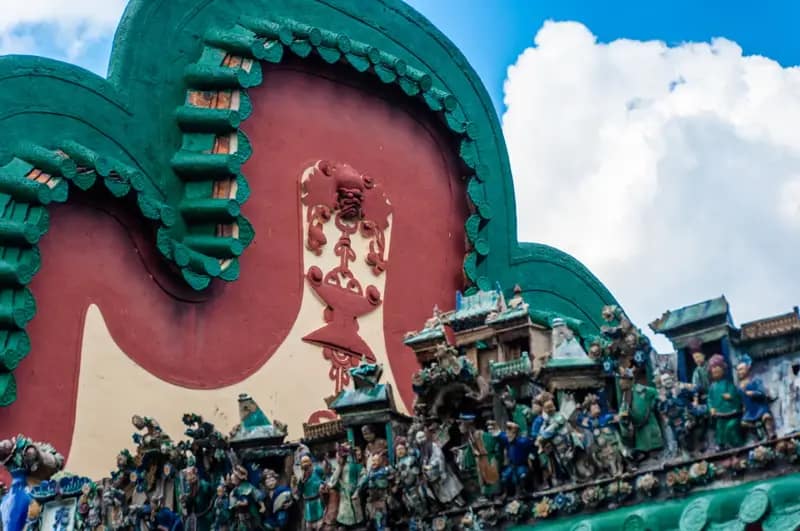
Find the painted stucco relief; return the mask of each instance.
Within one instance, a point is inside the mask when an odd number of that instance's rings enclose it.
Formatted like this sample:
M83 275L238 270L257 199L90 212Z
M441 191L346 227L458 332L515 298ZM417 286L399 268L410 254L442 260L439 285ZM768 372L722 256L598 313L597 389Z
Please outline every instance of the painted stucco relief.
M381 185L372 177L361 173L346 163L322 160L303 172L301 187L302 201L305 213L305 247L315 256L306 273L307 282L324 306L323 316L326 324L303 337L304 341L321 347L323 357L330 362L329 378L334 382L332 394L337 394L348 385L350 379L348 369L358 366L362 358L374 364L376 358L373 349L359 334L359 320L376 310L382 304L382 289L375 285L386 271L390 230L391 206ZM311 421L322 416L333 418L333 414L318 410ZM328 246L328 236L334 242Z

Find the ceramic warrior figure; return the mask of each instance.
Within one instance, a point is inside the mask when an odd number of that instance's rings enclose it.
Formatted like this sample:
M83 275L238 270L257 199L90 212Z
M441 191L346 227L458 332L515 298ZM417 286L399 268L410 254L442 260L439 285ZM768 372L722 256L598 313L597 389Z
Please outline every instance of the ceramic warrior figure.
M578 419L578 425L589 433L587 445L589 455L597 469L605 472L612 477L616 477L624 472L624 461L623 457L625 450L618 431L619 417L612 413L603 413L598 395L590 394L583 400L583 412Z
M740 430L741 398L735 385L726 376L727 367L723 357L716 353L710 359L708 363L711 381L708 394L708 404L714 431L715 442L719 450L741 446L743 442Z
M331 531L335 529L340 501L340 493L336 483L332 481L337 467L337 461L335 456L327 455L321 459L321 465L323 470L324 482L320 491L325 509L324 508L323 522L321 528L324 531Z
M303 515L303 519L306 529L320 529L323 522L324 508L321 499L320 491L324 483L324 474L321 467L314 464L310 455L305 454L300 459L300 475L292 477L294 496L298 499L302 499L304 508Z
M456 474L452 472L447 464L440 445L435 441L431 440L425 432L421 431L416 434L416 447L419 453L425 479L435 498L441 505L446 506L451 503L461 504L460 494L463 487Z
M338 446L336 461L333 467L333 471L327 482L329 489L336 489L339 494L336 522L343 526L350 527L360 524L364 519L361 501L357 496L354 500L353 496L356 492L359 480L364 470L361 460L361 450L356 447L354 453L349 444L345 443Z
M588 356L571 329L568 328L563 318L555 318L552 322L552 359L567 359L591 362L591 360Z
M619 382L622 398L619 416L621 432L623 439L630 448L638 453L637 458L644 458L648 452L661 449L664 445L663 438L656 411L658 402L659 394L656 388L637 383L633 383L634 377L633 369L622 369Z
M709 369L706 360L705 354L699 349L692 352L692 357L695 364L695 367L692 373L691 382L694 393L696 393L701 403L705 403L710 385Z
M515 390L509 386L507 386L501 397L504 406L507 412L509 420L517 424L523 434L529 433L531 424L534 416L531 408L518 402Z
M498 495L501 489L500 476L500 468L503 452L498 440L490 432L495 429L493 422L487 423L488 431L479 430L475 428L475 416L470 414L461 414L459 418L459 428L464 444L458 448L458 464L461 471L476 475L480 489L482 497L489 498Z
M253 528L259 525L261 504L263 495L249 480L249 475L247 469L240 465L236 465L230 477L230 481L232 488L230 495L230 506L233 517L232 529L235 531L245 531Z
M231 522L230 497L228 491L227 485L223 479L217 487L216 492L216 496L214 500L213 513L213 520L211 528L214 531L229 531Z
M736 368L738 380L738 387L742 401L744 413L741 420L742 426L747 430L754 430L758 438L762 440L775 438L775 423L769 407L771 398L767 390L760 379L752 377L751 372L752 361L748 355L744 355Z
M364 456L367 463L371 461L373 455L379 455L387 462L384 464L388 464L388 445L386 439L384 439L377 437L372 427L368 425L364 425L361 429L363 437L366 442L364 452Z
M399 437L395 441L395 453L397 461L396 467L396 482L402 500L411 519L415 524L427 515L427 502L424 490L421 482L422 472L417 449L409 448L405 438Z
M519 426L513 422L507 422L505 432L501 431L495 426L493 435L505 453L505 465L502 470L501 479L505 493L509 495L520 494L525 489L529 472L529 461L534 451L534 442L526 436L520 434Z
M583 450L583 442L573 430L569 422L573 409L564 407L568 401L562 401L562 410L557 410L553 396L549 393L542 393L543 397L537 397L537 400L543 400L543 410L541 427L538 431L536 443L539 449L539 462L545 479L552 485L560 484L564 480L577 479L579 475L576 465L576 450ZM580 476L590 474L582 468ZM586 464L584 459L581 464Z
M279 485L279 477L278 473L270 469L265 469L262 474L265 498L264 501L265 508L263 522L265 528L269 531L285 529L288 523L289 517L289 510L293 501L291 489L284 485Z
M200 478L192 457L189 457L189 465L180 473L180 505L183 518L185 531L194 531L198 529L208 529L213 517L214 488L208 481Z
M392 481L392 472L385 459L381 454L376 453L372 455L365 472L359 481L358 488L352 497L355 503L359 501L361 492L364 488L367 492L366 511L372 527L376 531L384 531L387 527L391 496L390 489Z
M694 450L697 442L702 440L704 434L699 434L699 427L706 414L706 407L700 404L698 398L693 392L694 384L683 384L676 382L674 376L670 373L663 373L661 377L662 394L658 404L659 411L664 419L669 434L668 443L668 451L671 456L678 456L680 452Z

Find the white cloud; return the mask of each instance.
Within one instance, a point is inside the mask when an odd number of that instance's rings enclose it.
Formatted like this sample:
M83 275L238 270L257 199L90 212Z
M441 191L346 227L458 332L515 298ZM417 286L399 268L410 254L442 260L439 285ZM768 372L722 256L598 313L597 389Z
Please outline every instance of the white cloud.
M520 240L546 242L573 254L603 280L641 327L665 310L726 293L738 322L787 311L800 300L800 285L796 278L800 265L800 161L800 68L784 68L768 58L742 55L741 47L726 39L668 47L663 42L620 40L601 45L586 27L575 22L546 23L535 36L535 46L525 50L509 69L505 89L506 112L502 120L515 180Z
M110 39L119 21L127 0L9 0L4 2L0 14L0 54L29 54L42 55L73 62L85 62L84 57L100 41ZM90 68L97 66L89 63Z

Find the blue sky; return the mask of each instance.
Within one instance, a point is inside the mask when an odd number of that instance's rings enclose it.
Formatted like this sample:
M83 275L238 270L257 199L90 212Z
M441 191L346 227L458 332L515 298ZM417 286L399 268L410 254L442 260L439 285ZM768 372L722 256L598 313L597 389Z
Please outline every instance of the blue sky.
M741 0L673 0L666 2L635 0L466 0L409 0L410 4L443 31L462 51L479 74L489 90L498 112L502 112L502 89L507 66L515 61L519 54L532 43L532 28L539 28L547 20L583 22L604 43L620 38L643 40L660 40L672 45L687 41L705 42L714 37L725 37L738 43L746 54L769 56L785 66L800 64L800 40L794 36L800 17L800 2L782 1L753 2Z
M800 162L800 46L794 27L800 19L800 1L693 0L649 1L585 0L410 0L410 4L440 28L462 51L486 84L501 118L514 178L520 240L548 243L577 257L607 285L641 327L665 310L726 294L738 323L788 311L800 301L796 273L800 266ZM0 24L0 53L28 53L66 60L105 75L112 37L126 0L29 0L4 3Z

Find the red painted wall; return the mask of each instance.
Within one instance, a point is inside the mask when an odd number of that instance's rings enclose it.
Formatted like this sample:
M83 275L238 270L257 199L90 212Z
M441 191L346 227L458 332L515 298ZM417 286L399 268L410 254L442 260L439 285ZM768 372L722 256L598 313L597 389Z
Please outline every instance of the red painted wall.
M464 252L463 223L467 215L465 193L449 142L420 106L381 86L362 86L343 79L334 68L313 73L291 65L266 70L262 87L249 91L255 111L244 127L255 151L244 169L253 193L243 210L255 227L257 237L241 259L241 278L235 283L214 285L208 293L197 294L186 289L155 254L151 228L126 211L108 208L110 198L97 202L89 198L51 209L51 230L41 243L43 265L31 288L37 300L38 314L29 327L33 350L16 371L20 396L13 406L0 410L0 436L23 432L37 439L50 441L67 456L73 428L84 313L90 303L99 305L116 342L135 362L164 380L191 388L215 388L239 381L265 364L290 330L299 308L303 278L299 188L299 172L321 158L342 161L377 178L385 187L394 209L384 307L386 346L402 400L411 405L410 375L415 368L414 355L401 344L404 332L420 327L434 304L450 307L455 290L461 287L461 264Z

